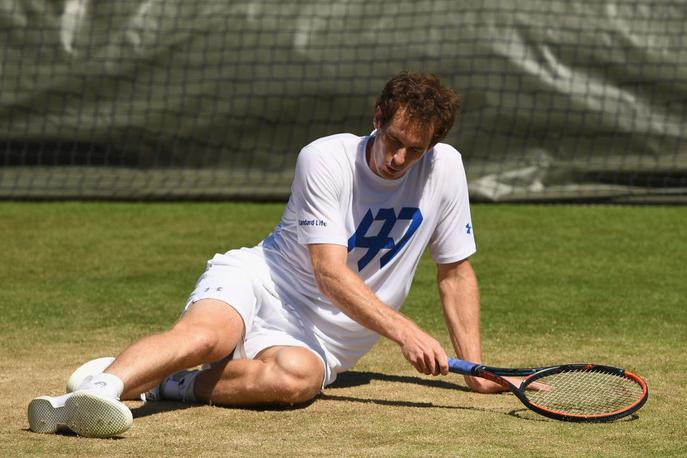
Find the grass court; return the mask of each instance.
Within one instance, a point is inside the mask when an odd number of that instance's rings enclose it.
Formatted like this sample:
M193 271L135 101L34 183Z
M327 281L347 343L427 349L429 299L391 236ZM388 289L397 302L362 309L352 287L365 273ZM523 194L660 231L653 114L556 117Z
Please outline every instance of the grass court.
M135 338L166 328L176 319L207 259L217 252L257 243L280 219L283 203L38 203L0 202L0 232L3 242L0 260L0 407L6 416L0 427L0 456L545 456L685 456L687 414L687 272L687 207L472 205L478 252L472 259L481 286L483 339L484 363L497 366L529 366L582 361L621 366L646 378L650 388L649 402L634 416L611 424L578 424L555 422L528 412L513 395L481 395L468 392L461 376L429 377L416 373L393 343L385 340L311 404L295 409L233 409L164 402L152 404L129 403L135 418L133 427L119 439L102 440L81 438L70 434L42 435L29 432L25 407L34 396L62 394L69 374L86 359L114 355ZM409 299L402 310L451 349L436 291L434 266L427 255L420 264Z

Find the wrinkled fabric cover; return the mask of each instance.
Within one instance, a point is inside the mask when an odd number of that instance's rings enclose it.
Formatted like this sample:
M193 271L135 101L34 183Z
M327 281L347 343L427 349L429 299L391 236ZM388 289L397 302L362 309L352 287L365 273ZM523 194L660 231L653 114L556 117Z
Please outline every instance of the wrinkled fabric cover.
M660 0L614 1L487 1L478 3L443 1L362 2L358 1L184 1L0 0L0 197L71 198L286 198L298 149L316 138L338 132L369 133L374 99L384 82L399 70L431 71L462 92L464 102L459 122L446 140L463 153L473 200L499 201L601 199L640 201L687 201L687 9L679 2Z

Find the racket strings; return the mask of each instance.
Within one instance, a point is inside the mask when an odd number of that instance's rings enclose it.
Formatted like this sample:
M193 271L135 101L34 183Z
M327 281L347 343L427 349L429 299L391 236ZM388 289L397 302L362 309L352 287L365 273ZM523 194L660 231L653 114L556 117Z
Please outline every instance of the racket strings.
M642 397L643 389L638 383L625 377L610 373L592 370L585 370L566 371L537 379L537 382L547 385L544 390L536 391L528 391L526 395L530 402L545 409L573 415L588 416L601 415L622 410L632 405Z

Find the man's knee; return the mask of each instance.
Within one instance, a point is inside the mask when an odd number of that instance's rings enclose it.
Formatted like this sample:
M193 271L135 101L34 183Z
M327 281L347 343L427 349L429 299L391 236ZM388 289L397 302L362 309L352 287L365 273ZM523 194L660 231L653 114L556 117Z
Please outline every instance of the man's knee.
M232 352L243 333L243 323L241 318L235 310L223 302L214 300L201 300L194 304L168 332L177 336L184 345L191 349L193 355L206 361L219 360Z
M279 402L291 405L305 403L310 401L315 398L321 389L321 383L315 383L312 379L290 376L286 376L282 381L279 388L280 396Z
M200 357L216 353L221 343L221 339L217 330L207 326L194 325L190 326L179 325L175 325L168 333L175 335L178 340L182 341L184 345L191 349L190 352L195 356Z
M324 368L321 360L308 350L301 348L291 348L278 351L272 362L275 375L276 390L279 396L278 402L289 404L298 404L307 402L315 398L321 389L324 372Z

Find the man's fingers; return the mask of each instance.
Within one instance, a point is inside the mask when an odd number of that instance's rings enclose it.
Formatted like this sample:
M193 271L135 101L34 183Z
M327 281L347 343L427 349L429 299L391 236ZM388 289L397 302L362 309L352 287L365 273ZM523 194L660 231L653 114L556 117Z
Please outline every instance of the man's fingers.
M404 355L410 364L420 373L425 373L425 362L423 356L420 354L404 354Z
M437 366L435 375L447 375L449 371L448 370L448 357L445 352L443 348L439 346L436 351L435 355L437 363Z
M436 372L438 368L438 365L432 356L426 355L418 355L418 357L413 359L408 359L411 363L416 369L418 372L427 375L437 375Z
M448 358L445 354L442 358L438 359L439 364L438 369L439 373L435 375L437 375L441 374L442 375L446 375L449 373Z
M426 369L423 360L418 360L416 364L415 365L416 369L419 373L424 374L426 373Z
M417 333L409 339L407 343L401 345L403 354L410 363L415 367L417 371L426 375L431 375L436 376L441 374L446 375L448 372L448 358L440 344L433 338L418 329Z
M553 390L553 388L549 385L543 383L537 382L533 382L526 387L527 390L540 391L548 392Z
M539 391L551 391L554 389L549 385L538 382L534 382L527 385L526 390ZM520 377L503 377L515 386L520 387L524 379Z
M433 355L425 354L424 360L425 364L425 375L435 375L435 370L436 366L435 363L435 359Z
M426 354L424 359L418 360L422 362L421 367L416 366L419 372L429 375L437 376L440 375L447 375L449 371L448 368L448 357L437 350L433 355Z

